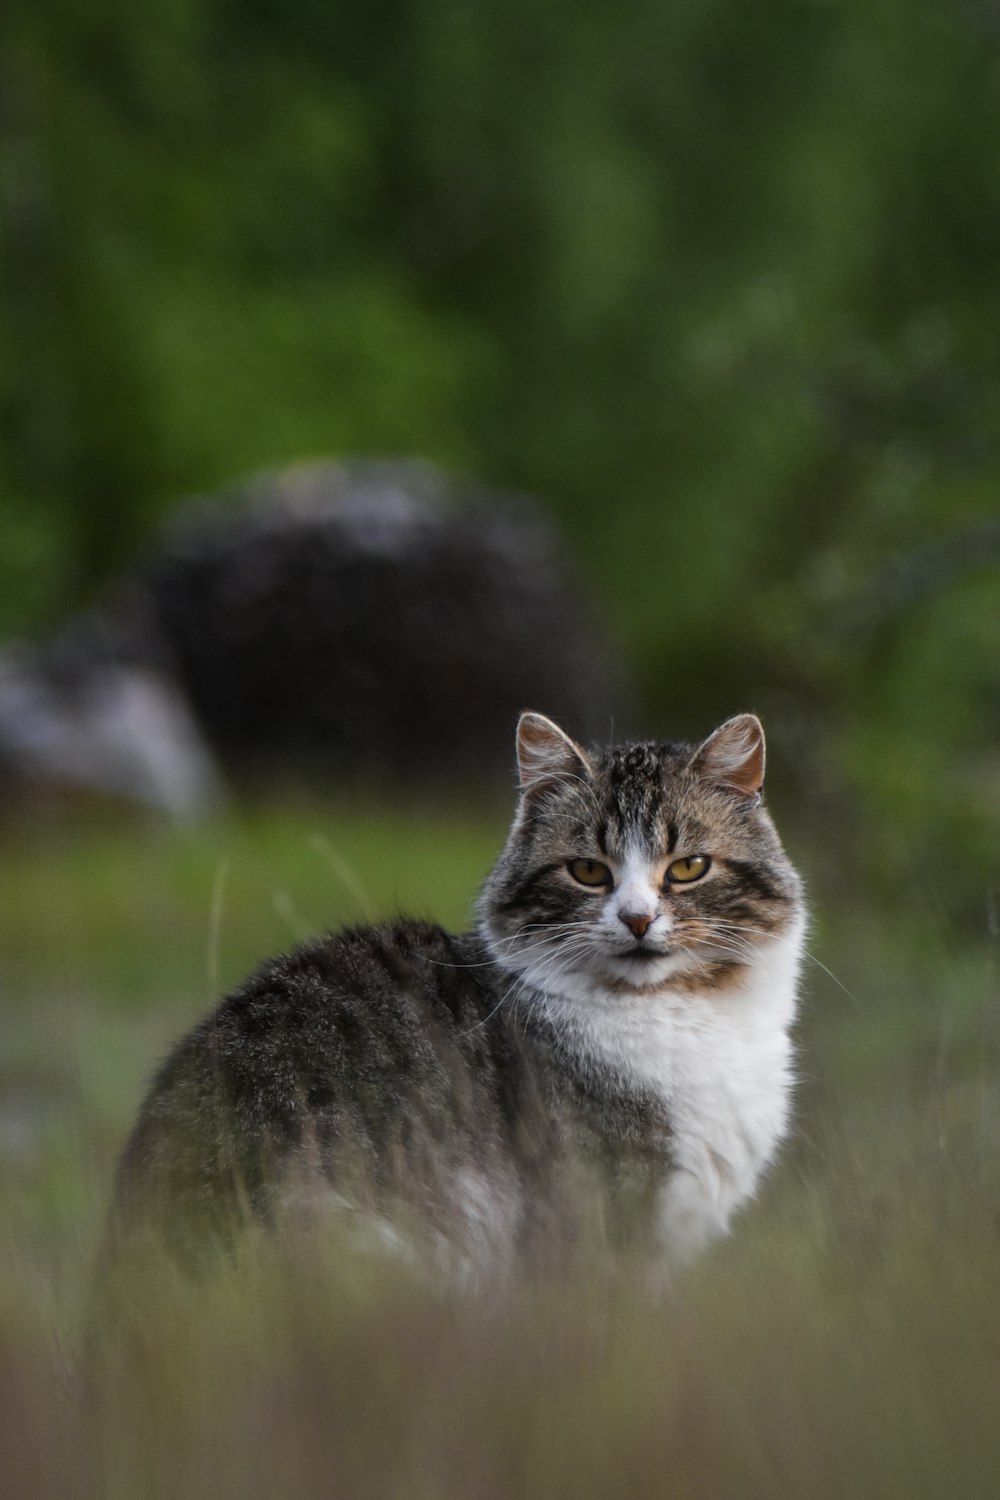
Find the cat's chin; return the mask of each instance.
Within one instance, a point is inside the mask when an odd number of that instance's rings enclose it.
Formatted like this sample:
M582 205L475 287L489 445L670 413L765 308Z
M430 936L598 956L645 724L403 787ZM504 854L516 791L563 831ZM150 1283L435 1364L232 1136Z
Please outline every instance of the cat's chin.
M690 971L692 963L688 955L678 950L661 953L639 949L631 949L620 953L609 953L602 955L600 965L600 977L611 981L615 988L633 988L640 990L659 987L678 975Z

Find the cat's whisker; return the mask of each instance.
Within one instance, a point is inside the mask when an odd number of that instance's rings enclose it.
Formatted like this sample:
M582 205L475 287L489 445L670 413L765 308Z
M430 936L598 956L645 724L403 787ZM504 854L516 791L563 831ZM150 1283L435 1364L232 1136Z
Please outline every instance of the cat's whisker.
M519 993L521 997L531 1003L537 991L529 970L525 973L516 975L493 1009L474 1026L463 1032L457 1033L459 1037L468 1036L480 1029L501 1010L504 1004L513 996ZM567 966L571 963L576 955L571 955L567 960Z
M737 936L760 937L764 939L772 938L776 935L773 930L740 922L730 922L713 917L703 919L703 925L715 931L727 932Z
M721 919L712 919L713 929L725 934L730 938L745 934L749 934L766 939L773 939L775 933L763 928L750 926L746 924L729 922ZM863 1008L861 999L841 980L839 976L812 952L805 945L802 950L802 957L820 968L852 1002L857 1008ZM752 953L756 951L748 944L748 950Z
M498 1014L517 987L520 980L516 979L504 992L493 1008L473 1026L456 1033L456 1040L468 1037L484 1027Z
M708 947L751 961L759 957L759 952L753 945L740 942L717 934L700 937L692 935L687 941L699 946Z
M524 957L536 949L555 944L562 948L563 935L576 929L587 930L591 924L583 922L575 923L547 923L527 924L509 937L502 940L502 945L506 957L516 950L518 957ZM428 961L437 967L455 969L496 968L496 958L455 962L430 958ZM522 946L518 942L519 934L532 929L547 929L547 932L532 942Z
M685 939L684 946L689 950L693 947L707 948L724 958L733 959L745 966L751 964L755 956L754 950L733 946L720 939L712 938L699 938L691 936Z
M731 923L712 918L700 920L699 925L707 933L743 942L755 951L759 951L759 945L752 940L759 939L762 943L773 939L779 935L770 930L741 923Z
M699 931L688 935L710 941L725 942L744 949L749 952L756 954L760 952L758 945L742 934L734 931L725 931L712 926L708 926Z
M574 961L589 951L592 946L589 940L582 934L577 934L566 943L556 946L551 946L537 953L530 963L527 972L540 966L550 966L558 961L561 968L571 965Z
M583 929L589 929L593 924L588 921L569 921L562 920L556 921L529 923L524 924L516 930L512 937L516 937L526 932L537 930L549 930L564 931L576 928Z
M863 1008L862 1002L840 979L830 968L806 948L803 951L803 956L822 970L852 1002L859 1009Z
M522 959L535 952L542 951L563 951L566 941L583 934L570 932L568 938L564 935L568 929L562 929L561 932L555 932L538 938L527 944L505 947L504 956L509 959L514 957Z
M539 932L558 932L589 927L590 923L583 920L561 920L557 921L526 923L521 925L506 937L499 939L504 943L516 943L523 935Z
M533 968L548 966L548 971L543 976L550 984L574 966L581 959L593 951L593 944L590 939L578 934L571 943L535 960ZM532 983L537 985L539 981L534 977L529 968L528 973ZM556 960L561 960L555 968Z
M530 970L545 960L535 958L523 974L516 974L511 983L504 992L493 1009L474 1026L457 1034L461 1037L470 1035L484 1026L501 1010L503 1006L519 989L527 995L535 987ZM566 963L559 972L563 972L565 968L571 966L582 950L571 948L566 958ZM558 951L560 956L566 955L566 948L560 947ZM529 951L542 946L540 942L532 945ZM583 928L588 924L566 924Z
M428 962L435 967L453 970L461 970L486 969L495 970L497 966L497 959L451 961L428 958ZM536 944L530 945L522 950L518 950L519 954L529 953L536 947L542 947L542 939Z

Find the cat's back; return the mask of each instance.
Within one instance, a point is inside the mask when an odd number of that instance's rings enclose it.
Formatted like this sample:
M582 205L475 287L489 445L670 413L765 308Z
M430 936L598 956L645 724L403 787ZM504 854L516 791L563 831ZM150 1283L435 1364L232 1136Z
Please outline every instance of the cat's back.
M479 1173L509 1154L508 1121L525 1115L535 1088L530 1049L515 1045L507 1022L501 978L471 936L455 936L430 922L402 921L332 934L266 963L176 1046L154 1081L123 1155L116 1191L116 1218L123 1233L152 1232L181 1250L210 1236L228 1237L235 1216L269 1219L292 1181L316 1183L376 1206L403 1196L442 1201L456 1175Z
M380 1065L398 1077L434 1075L443 1063L442 1051L478 1054L491 1036L482 1029L492 1001L489 971L470 938L454 936L437 925L412 920L333 933L267 962L194 1031L204 1062L208 1055L235 1080L248 1070L258 1088L265 1079L280 1093L283 1078L260 1065L290 1067L299 1082L324 1078L347 1090L362 1080L372 1081Z

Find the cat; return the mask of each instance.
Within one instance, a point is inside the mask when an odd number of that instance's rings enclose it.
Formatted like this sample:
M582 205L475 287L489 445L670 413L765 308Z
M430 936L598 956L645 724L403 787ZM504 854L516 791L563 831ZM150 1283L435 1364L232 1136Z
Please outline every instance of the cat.
M506 845L480 893L476 929L459 937L425 921L403 920L331 934L265 964L179 1043L156 1077L120 1162L112 1220L118 1245L160 1242L183 1264L199 1263L218 1244L235 1244L244 1221L279 1228L297 1212L326 1208L394 1248L449 1265L488 1270L594 1239L613 1248L640 1246L671 1274L727 1229L732 1213L750 1198L788 1129L793 1058L790 1035L806 918L800 881L763 806L764 736L753 714L730 719L699 745L644 742L587 750L540 713L527 712L517 728L518 800Z

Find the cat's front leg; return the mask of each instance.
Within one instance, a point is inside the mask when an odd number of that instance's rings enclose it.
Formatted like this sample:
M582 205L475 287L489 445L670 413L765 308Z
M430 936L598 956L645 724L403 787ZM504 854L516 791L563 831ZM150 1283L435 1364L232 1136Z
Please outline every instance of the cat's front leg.
M695 1165L680 1167L673 1172L661 1191L658 1220L658 1238L671 1271L681 1269L696 1258L709 1244L725 1235L736 1200L726 1179L728 1174L722 1164L713 1159L713 1154L705 1151L704 1160Z

